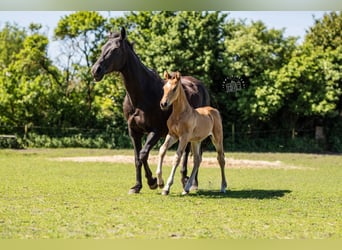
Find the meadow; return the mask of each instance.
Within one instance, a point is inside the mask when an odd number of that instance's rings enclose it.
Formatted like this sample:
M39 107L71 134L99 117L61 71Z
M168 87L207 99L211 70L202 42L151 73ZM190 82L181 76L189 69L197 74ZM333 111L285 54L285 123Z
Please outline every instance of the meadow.
M201 166L199 176L199 190L191 192L188 196L181 196L180 172L177 171L175 182L169 196L161 196L161 190L150 190L146 182L140 194L136 195L128 195L128 190L135 182L135 173L134 164L130 159L132 150L58 149L28 149L24 150L0 150L0 239L125 239L129 238L148 239L342 239L342 185L342 157L338 155L327 155L280 153L226 153L226 157L240 161L240 165L227 165L228 192L224 194L219 193L220 181L219 166ZM71 161L72 157L106 157L115 155L128 158L126 162L90 161ZM165 165L163 174L166 179L171 169L169 164ZM263 167L250 165L252 161L265 163ZM204 157L214 157L213 153L204 153ZM156 167L155 163L150 164L154 173ZM70 158L61 161L61 156Z

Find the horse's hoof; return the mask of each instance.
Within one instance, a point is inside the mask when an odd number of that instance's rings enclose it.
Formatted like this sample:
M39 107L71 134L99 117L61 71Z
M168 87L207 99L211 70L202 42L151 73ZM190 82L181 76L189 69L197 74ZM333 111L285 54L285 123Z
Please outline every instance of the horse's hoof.
M151 190L153 190L157 189L158 185L157 183L154 184L149 186Z
M150 189L155 190L153 189L157 189L158 185L157 182L157 178L153 178L153 182L152 183L148 183L150 188Z
M158 184L158 186L160 189L164 188L165 184L164 186L164 183L160 183L162 184Z
M140 193L141 187L137 186L132 187L129 191L128 194L136 194Z
M169 191L167 190L163 190L162 193L162 195L168 195L169 193Z

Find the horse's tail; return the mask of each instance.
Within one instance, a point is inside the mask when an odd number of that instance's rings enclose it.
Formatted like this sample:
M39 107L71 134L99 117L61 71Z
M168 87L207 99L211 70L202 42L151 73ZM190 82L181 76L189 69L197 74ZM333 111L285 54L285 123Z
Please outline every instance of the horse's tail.
M210 97L207 89L201 81L199 85L198 86L200 95L201 93L202 101L201 106L210 106Z

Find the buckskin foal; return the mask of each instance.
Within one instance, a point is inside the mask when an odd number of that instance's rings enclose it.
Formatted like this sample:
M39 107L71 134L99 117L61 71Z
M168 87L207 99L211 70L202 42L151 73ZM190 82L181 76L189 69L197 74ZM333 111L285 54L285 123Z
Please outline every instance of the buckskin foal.
M166 195L170 193L170 188L173 182L176 169L180 162L183 153L187 144L191 141L191 147L193 155L194 166L191 175L184 188L183 194L188 194L191 186L201 162L201 153L200 151L201 143L206 137L211 136L211 140L215 147L217 152L217 159L220 165L222 181L221 184L221 192L225 192L227 185L225 174L225 160L223 144L223 133L221 116L218 110L209 106L194 109L190 105L181 86L181 75L177 71L171 79L169 75L166 71L164 75L166 82L163 88L164 94L160 102L161 109L167 109L170 105L174 106L172 112L167 121L169 131L164 143L161 147L159 153L159 159L157 171L157 180L158 184L164 184L161 176L163 159L168 148L172 146L175 142L179 141L178 147L174 158L172 171L163 190L162 194Z
M105 74L115 71L120 72L123 78L126 94L123 105L124 115L127 121L129 133L134 147L136 174L136 184L130 189L129 193L139 193L142 187L142 180L141 171L143 165L148 184L152 190L157 188L157 179L152 177L152 173L148 164L148 158L150 150L158 141L161 137L165 137L168 131L166 123L171 111L164 112L160 108L160 102L163 92L163 80L153 71L147 68L140 60L134 51L132 45L128 40L126 36L126 31L123 27L120 32L111 33L107 42L103 45L101 55L93 66L91 71L95 81L101 81ZM204 106L209 104L209 96L207 91L200 81L192 77L184 77L182 79L182 85L192 106L197 107ZM186 173L186 162L187 156L184 157L185 161L183 165L182 182L186 182L187 178ZM144 145L142 148L142 138L144 134L148 134Z

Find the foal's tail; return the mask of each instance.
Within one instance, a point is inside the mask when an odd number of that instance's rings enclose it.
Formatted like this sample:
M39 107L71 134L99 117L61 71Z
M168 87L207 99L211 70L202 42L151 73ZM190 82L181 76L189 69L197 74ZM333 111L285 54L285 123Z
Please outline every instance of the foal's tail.
M212 133L215 138L215 141L219 144L221 144L221 142L223 147L223 132L222 119L219 111L218 110L213 108L210 113L213 120L213 129Z

